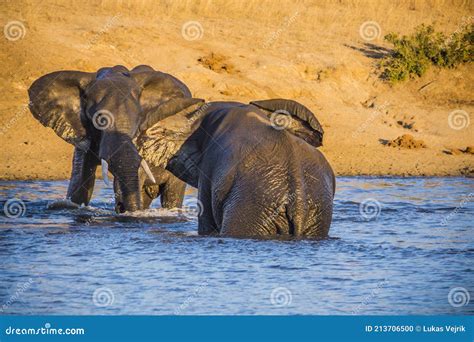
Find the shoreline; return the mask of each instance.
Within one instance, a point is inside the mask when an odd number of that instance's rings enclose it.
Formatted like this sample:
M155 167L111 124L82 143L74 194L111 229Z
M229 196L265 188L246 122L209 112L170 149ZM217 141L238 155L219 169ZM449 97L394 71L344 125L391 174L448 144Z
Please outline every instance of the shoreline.
M441 174L425 175L413 175L391 174L361 174L356 173L352 174L336 174L336 178L359 178L368 179L372 178L389 179L405 179L409 178L418 179L449 178L456 179L474 179L474 176L462 175ZM0 182L27 181L69 181L69 178L57 177L42 177L36 178L32 177L20 178L13 178L0 177ZM102 181L102 178L97 177L95 182Z

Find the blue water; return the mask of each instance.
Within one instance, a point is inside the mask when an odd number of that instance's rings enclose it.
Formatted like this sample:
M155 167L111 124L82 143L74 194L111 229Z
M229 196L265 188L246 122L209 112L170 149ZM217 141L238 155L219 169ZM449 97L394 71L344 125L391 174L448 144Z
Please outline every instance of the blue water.
M8 198L9 218L1 209L0 220L0 313L7 314L351 314L474 314L474 308L474 203L474 181L462 178L370 178L348 177L338 179L333 222L330 233L331 238L323 241L261 241L197 236L197 219L193 204L196 192L189 188L186 199L188 209L180 212L154 209L129 217L112 213L112 190L98 181L91 207L69 210L46 210L48 202L62 197L66 193L67 181L34 181L0 182L0 206L5 209Z

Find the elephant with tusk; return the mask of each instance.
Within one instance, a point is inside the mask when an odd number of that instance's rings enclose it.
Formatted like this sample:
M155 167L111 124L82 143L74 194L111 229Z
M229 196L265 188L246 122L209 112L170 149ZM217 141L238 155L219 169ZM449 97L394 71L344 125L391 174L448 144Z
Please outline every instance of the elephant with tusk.
M30 109L34 117L45 126L53 129L58 136L75 146L73 160L72 172L66 198L78 205L88 205L91 199L95 181L95 172L98 165L102 165L102 174L104 181L108 183L108 171L114 175L115 208L117 212L134 211L148 208L154 198L161 196L161 203L164 208L181 207L186 184L161 167L150 167L145 157L138 151L144 151L136 144L140 136L152 122L146 117L153 109L172 99L178 98L182 99L191 98L191 94L186 85L171 75L157 71L149 66L142 65L130 70L123 66L119 66L101 68L95 73L72 71L58 71L43 76L34 82L29 89Z
M204 235L220 235L236 237L275 237L326 238L328 234L332 218L335 178L332 168L318 148L323 142L323 129L313 113L306 107L294 101L283 99L256 101L247 104L235 102L216 102L206 103L199 99L180 99L176 98L152 109L147 117L150 121L149 127L139 138L138 146L151 165L165 168L182 180L198 189L198 197L202 207L198 222L198 233Z

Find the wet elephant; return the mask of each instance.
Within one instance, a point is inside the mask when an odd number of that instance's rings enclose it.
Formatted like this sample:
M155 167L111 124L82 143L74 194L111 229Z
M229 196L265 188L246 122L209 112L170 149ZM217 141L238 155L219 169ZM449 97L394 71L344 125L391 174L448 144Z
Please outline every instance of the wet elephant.
M108 170L114 175L115 208L117 212L133 211L148 208L154 198L161 195L162 206L168 208L182 206L185 184L163 168L150 166L146 159L139 152L140 148L137 144L137 140L142 133L141 127L145 119L144 113L174 98L190 98L191 94L186 85L171 75L157 71L146 65L142 65L130 70L123 66L107 67L92 73L76 71L59 71L48 74L35 81L29 89L30 109L34 117L44 125L53 129L58 136L75 146L73 160L72 172L66 198L78 205L86 205L90 202L94 186L97 166L101 164L103 177L107 181Z
M332 168L318 148L322 143L324 131L312 111L295 101L280 99L253 102L246 104L235 102L216 102L206 103L198 99L176 99L156 108L147 114L148 129L141 137L140 145L151 164L165 167L179 178L198 189L198 198L203 208L199 221L198 234L208 235L213 234L237 237L267 237L271 236L315 238L327 238L332 218L335 178Z

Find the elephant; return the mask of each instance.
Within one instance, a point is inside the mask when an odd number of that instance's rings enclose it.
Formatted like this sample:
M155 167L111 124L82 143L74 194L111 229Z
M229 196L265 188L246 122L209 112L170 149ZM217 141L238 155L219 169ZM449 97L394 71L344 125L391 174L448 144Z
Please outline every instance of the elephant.
M186 184L161 166L150 167L146 159L138 153L137 139L147 128L144 124L146 112L174 98L191 98L191 92L185 84L171 75L157 71L146 65L141 65L129 70L125 66L118 65L113 67L103 67L96 72L58 71L42 76L33 83L28 91L30 100L29 107L32 114L44 126L52 128L59 137L74 145L74 151L71 176L66 197L69 203L79 206L89 204L93 191L97 166L101 163L103 180L108 184L108 170L114 175L115 209L117 213L146 209L156 197L160 196L162 207L169 208L182 206Z
M331 223L335 190L335 175L328 161L318 149L322 144L324 131L314 114L307 108L296 101L281 99L254 101L247 104L236 102L205 102L201 99L174 99L169 103L159 106L147 113L148 129L140 138L139 145L143 154L152 165L165 168L181 180L198 189L198 204L202 206L198 220L198 234L203 235L215 235L242 238L297 238L318 239L327 237Z

